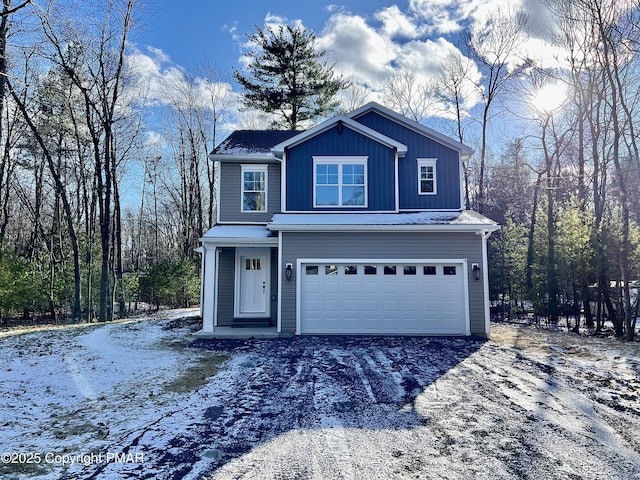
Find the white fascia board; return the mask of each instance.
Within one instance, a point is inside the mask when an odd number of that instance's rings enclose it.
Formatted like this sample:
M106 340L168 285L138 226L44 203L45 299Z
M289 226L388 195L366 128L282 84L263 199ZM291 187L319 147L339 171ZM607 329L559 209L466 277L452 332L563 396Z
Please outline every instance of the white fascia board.
M369 103L347 114L348 117L353 119L372 110L415 131L449 147L459 152L462 160L468 160L475 150L443 134L420 123L406 117L375 102L369 102Z
M338 115L319 124L279 144L272 148L272 152L276 157L283 154L286 149L298 145L306 140L326 131L341 122L347 127L397 151L398 155L402 157L407 153L407 146L368 127L354 120L343 115Z
M199 240L203 243L212 246L228 247L231 246L278 246L278 237L262 238L232 237L222 237L220 238L204 238Z

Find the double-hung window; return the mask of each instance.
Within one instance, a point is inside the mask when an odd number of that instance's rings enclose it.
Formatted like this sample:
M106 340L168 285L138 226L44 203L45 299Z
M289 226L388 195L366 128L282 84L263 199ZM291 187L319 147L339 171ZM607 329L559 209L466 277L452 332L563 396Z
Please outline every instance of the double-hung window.
M313 157L314 207L367 207L367 157Z
M436 165L437 159L433 158L417 158L418 168L418 195L432 195L437 193L437 188Z
M242 179L242 212L265 212L267 199L267 175L268 169L267 165L242 165L241 169Z

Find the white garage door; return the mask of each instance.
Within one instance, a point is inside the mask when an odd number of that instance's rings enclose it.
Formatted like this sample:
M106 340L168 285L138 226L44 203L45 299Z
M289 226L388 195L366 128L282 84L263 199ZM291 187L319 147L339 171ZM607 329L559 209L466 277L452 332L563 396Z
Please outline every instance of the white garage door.
M398 263L386 261L351 262L319 261L301 262L299 273L299 334L441 334L463 335L468 334L467 298L465 284L465 261L429 262L404 260Z

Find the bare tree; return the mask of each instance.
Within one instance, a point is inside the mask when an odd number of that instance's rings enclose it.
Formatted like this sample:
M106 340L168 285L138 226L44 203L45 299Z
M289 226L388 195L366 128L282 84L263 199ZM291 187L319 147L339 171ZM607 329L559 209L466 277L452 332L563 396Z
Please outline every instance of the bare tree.
M206 62L201 70L199 77L201 86L204 90L207 102L203 109L203 114L199 124L199 132L202 143L207 153L212 151L218 144L225 133L221 126L236 102L236 97L233 93L227 75L223 74L221 69L215 67ZM208 188L207 226L211 227L215 222L215 191L216 185L215 170L213 162L209 161L207 156L204 160L206 165Z
M10 19L16 13L31 3L32 0L27 0L12 6L11 0L3 0L0 15L0 138L2 142L2 152L0 156L0 204L2 208L0 215L0 243L4 238L9 219L9 205L11 180L15 166L10 157L11 146L14 131L8 131L12 126L14 116L6 106L6 81L8 77L7 42L10 31Z
M474 24L464 38L469 55L477 64L482 75L482 82L478 85L483 99L483 104L480 123L482 130L481 136L480 169L478 179L478 209L481 214L484 210L485 194L485 175L487 156L487 133L489 122L492 117L494 104L499 95L503 92L507 83L517 70L513 68L514 61L524 38L523 32L527 22L526 17L521 14L514 14L497 9L493 11L485 22Z
M460 142L464 143L465 124L464 120L469 116L472 100L475 95L473 91L472 65L470 60L463 57L459 51L448 56L440 65L440 72L435 78L433 91L436 99L446 108L444 113L447 117L453 116L455 122L457 138ZM467 162L464 163L465 202L467 210L471 208L469 178L469 168Z
M435 105L434 94L434 87L432 83L420 78L417 71L413 69L402 69L390 75L385 81L383 88L383 102L390 108L405 116L419 122L429 115Z
M85 124L92 143L100 236L101 254L100 298L98 320L107 321L113 318L112 303L113 247L114 184L117 180L115 172L117 162L116 135L124 74L124 62L128 37L133 24L134 0L107 0L101 9L95 9L93 3L84 4L82 12L79 5L74 5L75 12L41 12L40 19L43 34L47 41L49 60L60 66L82 96L84 103ZM68 15L77 20L72 24L66 21ZM100 17L94 18L98 11Z
M338 94L338 99L339 97L341 107L340 111L343 113L348 113L353 111L366 104L369 98L369 90L364 86L358 83L353 79L348 79L349 86L341 90Z

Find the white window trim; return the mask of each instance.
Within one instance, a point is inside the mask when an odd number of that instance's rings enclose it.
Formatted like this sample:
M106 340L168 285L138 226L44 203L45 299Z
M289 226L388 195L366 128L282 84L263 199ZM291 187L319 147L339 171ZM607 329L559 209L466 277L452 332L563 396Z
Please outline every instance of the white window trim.
M417 181L418 195L437 195L437 158L417 158ZM433 168L433 183L434 187L433 192L421 192L421 168L424 167L429 167L429 166Z
M241 179L240 177L241 184L240 192L241 194L240 203L242 213L265 213L268 209L268 165L261 165L241 164ZM264 173L264 208L261 210L245 210L244 205L244 174L247 172L257 172Z
M362 209L368 207L368 156L313 156L313 163L312 167L313 171L313 207L317 208ZM342 165L348 164L351 165L364 165L364 205L317 205L316 192L317 183L316 174L316 166L322 164L335 164L339 165L339 182L338 186L339 196L339 200L341 203L342 185Z

